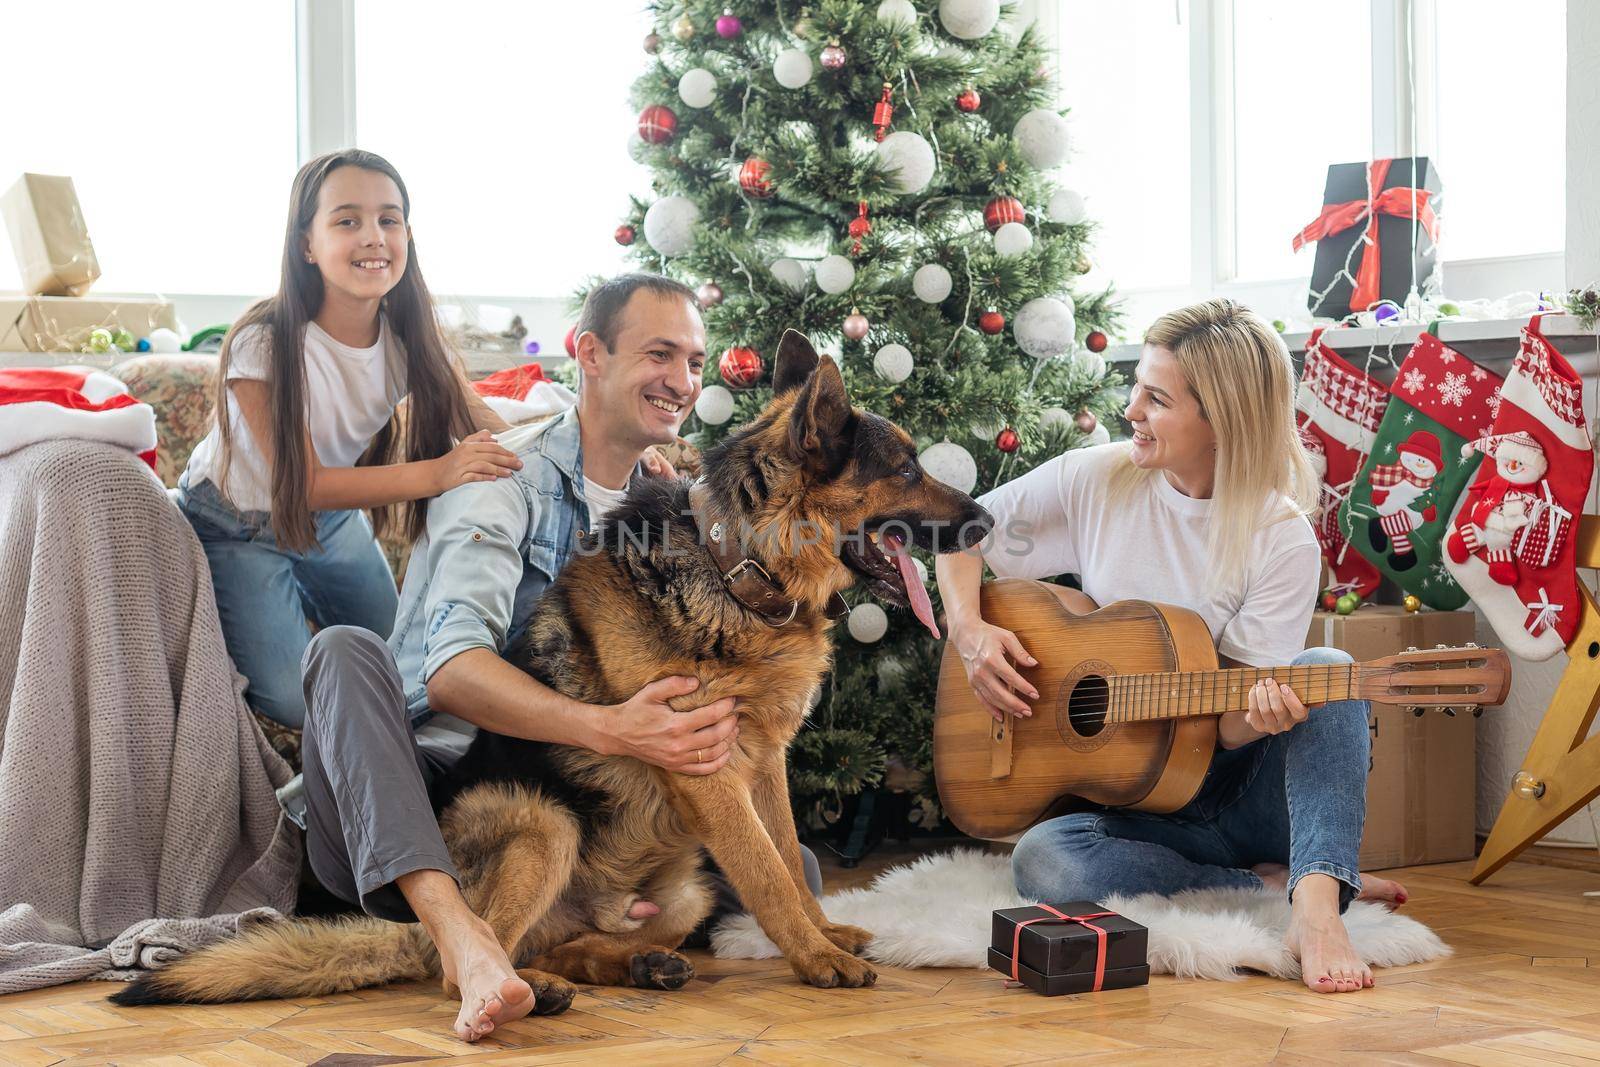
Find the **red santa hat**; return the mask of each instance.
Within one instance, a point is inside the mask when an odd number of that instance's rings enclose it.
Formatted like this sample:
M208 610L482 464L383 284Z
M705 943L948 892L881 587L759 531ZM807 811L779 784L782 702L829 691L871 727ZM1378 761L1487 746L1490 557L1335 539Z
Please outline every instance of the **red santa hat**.
M1442 468L1442 449L1437 436L1427 430L1415 430L1406 441L1397 447L1398 453L1403 454L1409 453L1430 461L1437 468Z
M102 372L80 367L47 367L39 368L0 368L0 456L41 441L66 438L96 441L126 447L155 469L157 437L154 412L150 405L134 400L123 382Z
M1462 454L1464 458L1476 451L1493 457L1501 445L1519 446L1543 453L1543 449L1538 440L1525 430L1519 430L1510 434L1487 435L1462 445Z
M473 383L473 387L484 399L486 404L508 423L515 424L558 413L576 403L576 395L564 386L545 377L540 364L532 363L521 366L508 368Z

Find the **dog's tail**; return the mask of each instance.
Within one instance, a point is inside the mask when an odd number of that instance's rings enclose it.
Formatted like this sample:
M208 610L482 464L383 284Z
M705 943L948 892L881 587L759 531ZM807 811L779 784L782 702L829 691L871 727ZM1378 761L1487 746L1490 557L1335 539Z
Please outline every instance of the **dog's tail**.
M422 979L437 972L437 955L420 928L362 916L331 920L302 920L261 926L183 957L162 969L145 974L108 999L122 1006L180 1003L218 1003L328 995L397 981Z

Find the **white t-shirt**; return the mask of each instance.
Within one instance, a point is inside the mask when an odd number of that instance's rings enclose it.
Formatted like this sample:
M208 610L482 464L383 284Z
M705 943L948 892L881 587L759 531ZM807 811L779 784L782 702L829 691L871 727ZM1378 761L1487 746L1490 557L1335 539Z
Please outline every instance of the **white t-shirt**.
M1242 578L1208 592L1208 583L1216 567L1206 546L1213 500L1186 497L1159 472L1117 505L1109 503L1110 474L1128 448L1121 443L1070 450L982 497L979 502L995 517L996 527L982 546L983 557L997 576L1041 579L1069 572L1080 577L1084 592L1102 606L1131 598L1182 606L1203 617L1222 655L1252 666L1285 666L1304 649L1321 573L1320 550L1310 523L1301 515L1279 520L1257 529Z
M605 488L584 475L583 479L584 497L588 507L591 525L598 525L602 519L619 505L627 493L628 485L620 489Z
M353 467L406 394L405 361L398 340L394 338L384 316L376 344L366 348L353 348L334 339L314 322L307 325L304 342L307 416L305 422L319 461L326 467ZM194 486L207 479L216 483L241 511L271 511L271 474L230 387L227 396L227 413L232 434L232 448L225 484L221 483L220 431L216 426L196 447L188 463L188 482ZM228 379L267 380L270 336L267 326L255 325L239 331L231 343Z

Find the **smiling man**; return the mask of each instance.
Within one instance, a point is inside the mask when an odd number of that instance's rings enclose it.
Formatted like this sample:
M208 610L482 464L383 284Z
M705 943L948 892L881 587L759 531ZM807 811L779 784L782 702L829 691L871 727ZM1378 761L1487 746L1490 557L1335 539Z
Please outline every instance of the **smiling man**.
M640 759L673 772L709 775L725 763L738 730L732 697L680 715L666 702L697 688L695 678L661 678L622 704L601 709L561 696L500 657L521 636L536 601L576 549L576 540L621 501L631 481L666 468L651 446L671 443L701 390L706 335L693 292L676 281L633 273L604 283L589 294L574 332L581 380L577 405L551 421L511 429L497 438L524 463L511 477L464 485L437 498L429 509L426 532L411 552L394 633L387 641L361 628L333 627L314 638L303 663L307 714L304 750L307 848L312 868L326 889L375 916L424 925L463 1001L455 1033L471 1041L532 1010L536 999L482 919L465 904L429 799L429 784L464 754L477 728ZM655 913L654 903L633 904L635 918Z

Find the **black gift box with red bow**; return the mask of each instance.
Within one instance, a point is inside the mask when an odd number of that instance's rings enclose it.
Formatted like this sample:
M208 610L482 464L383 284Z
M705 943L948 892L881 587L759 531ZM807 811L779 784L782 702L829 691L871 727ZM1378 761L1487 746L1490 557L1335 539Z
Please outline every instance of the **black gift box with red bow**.
M1307 243L1317 243L1308 302L1312 314L1340 319L1385 300L1404 308L1414 277L1419 293L1426 293L1437 260L1438 214L1441 184L1438 172L1426 156L1330 165L1326 179L1323 210L1291 242L1297 250Z
M992 940L988 955L989 967L1041 994L1050 996L1138 986L1148 983L1148 932L1144 926L1091 902L1076 901L997 910L993 912Z

